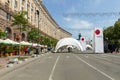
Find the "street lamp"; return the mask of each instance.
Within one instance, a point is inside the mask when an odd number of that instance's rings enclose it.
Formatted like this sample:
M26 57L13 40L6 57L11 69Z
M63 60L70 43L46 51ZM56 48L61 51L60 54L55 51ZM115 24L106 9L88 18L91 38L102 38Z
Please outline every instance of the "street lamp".
M39 14L40 14L38 9L37 11L36 9L36 11L38 18L38 34L40 35L39 28L39 21L40 23ZM39 43L38 46L38 52L40 53L41 52L41 48L39 47ZM38 42L39 42L39 41L38 40ZM39 36L39 37L40 37L40 36Z
M6 35L5 38L5 39L8 38L8 33L7 26L4 31Z
M36 10L36 11L38 18L38 34L39 32L39 10Z
M81 35L81 33L78 34L78 38L80 41Z

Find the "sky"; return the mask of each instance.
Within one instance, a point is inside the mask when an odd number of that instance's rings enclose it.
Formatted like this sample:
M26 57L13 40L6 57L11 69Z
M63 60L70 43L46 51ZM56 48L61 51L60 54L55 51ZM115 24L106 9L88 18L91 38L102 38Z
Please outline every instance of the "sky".
M77 39L78 38L78 34L81 33L83 37L86 37L86 39L91 39L91 35L92 29L97 28L106 28L110 26L114 25L114 24L120 17L120 0L43 0L43 3L46 7L53 18L57 23L60 27L71 33L73 37Z

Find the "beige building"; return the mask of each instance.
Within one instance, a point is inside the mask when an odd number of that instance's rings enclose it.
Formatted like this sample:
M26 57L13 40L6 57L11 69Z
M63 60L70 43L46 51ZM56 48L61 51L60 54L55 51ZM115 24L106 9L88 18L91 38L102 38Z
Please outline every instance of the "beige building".
M17 11L28 11L28 16L26 17L29 17L29 21L30 25L29 25L27 30L30 30L32 26L33 28L34 26L39 29L40 33L45 36L59 40L60 39L66 37L71 37L72 35L72 34L66 31L60 27L59 26L51 16L46 8L43 4L41 0L0 0L0 28L3 32L4 31L8 33L8 36L7 37L16 41L17 40L19 40L21 36L21 39L26 41L27 39L26 40L27 35L27 31L22 31L22 33L20 37L19 30L16 29L16 27L12 27L11 24L12 14L16 12Z

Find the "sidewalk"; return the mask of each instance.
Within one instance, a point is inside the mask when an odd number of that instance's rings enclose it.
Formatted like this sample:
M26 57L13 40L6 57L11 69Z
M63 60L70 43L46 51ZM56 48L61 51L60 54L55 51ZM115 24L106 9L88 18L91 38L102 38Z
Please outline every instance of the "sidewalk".
M28 61L22 61L24 62L20 64L16 64L16 62L13 67L7 67L8 58L4 59L6 58L2 59L2 57L0 60L4 60L2 61L7 60L4 62L7 62L3 64L6 66L1 69L0 70L0 77L2 77L6 74L18 69L19 68L24 66L38 59L42 56L44 56L49 54L51 53L44 53L46 54L42 54L36 57L32 58L32 57L27 60Z
M0 69L1 69L5 68L8 62L8 58L6 57L2 58L0 58Z

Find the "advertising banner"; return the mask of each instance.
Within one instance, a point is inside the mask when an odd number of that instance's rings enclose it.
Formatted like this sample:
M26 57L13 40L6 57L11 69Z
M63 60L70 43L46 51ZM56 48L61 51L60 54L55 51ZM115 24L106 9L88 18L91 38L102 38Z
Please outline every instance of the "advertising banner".
M81 37L80 40L80 42L82 46L84 51L86 50L86 41L84 37Z
M95 28L93 34L93 39L94 49L95 53L104 53L104 49L103 38L103 29L101 28Z

